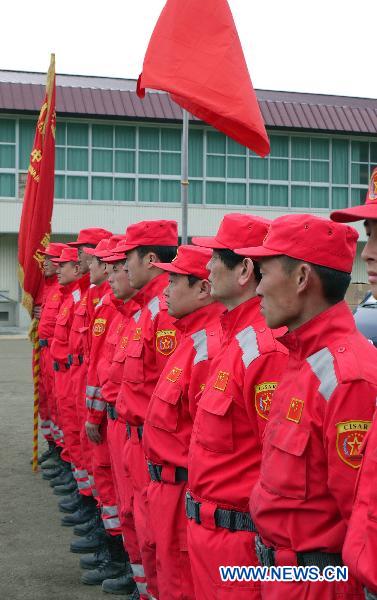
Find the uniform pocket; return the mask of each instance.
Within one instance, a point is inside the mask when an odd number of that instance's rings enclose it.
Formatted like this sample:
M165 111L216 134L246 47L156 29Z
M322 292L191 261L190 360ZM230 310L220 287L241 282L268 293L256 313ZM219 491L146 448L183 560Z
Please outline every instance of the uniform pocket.
M261 485L269 491L283 497L302 499L306 499L307 489L307 455L306 451L310 436L310 431L289 422L282 421L275 424L272 430L270 429L266 434L264 442L265 446L261 469Z
M135 342L136 341L129 342L127 348L125 361L124 368L124 379L132 383L142 383L144 379L143 356L142 358L143 350L143 345L142 340Z
M147 417L147 421L153 426L169 432L175 432L178 424L179 408L179 401L182 395L182 391L180 387L175 385L170 385L162 390L160 389L154 392L150 403Z
M221 453L230 453L234 450L233 437L232 408L233 397L220 392L216 393L211 390L211 393L205 394L201 399L199 403L197 416L198 420L197 437L199 443L208 450Z

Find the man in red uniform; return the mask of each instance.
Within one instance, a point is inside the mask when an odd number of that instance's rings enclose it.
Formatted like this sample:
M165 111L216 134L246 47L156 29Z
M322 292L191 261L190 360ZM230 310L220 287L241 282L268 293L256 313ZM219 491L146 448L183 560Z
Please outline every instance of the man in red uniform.
M352 574L366 587L365 596L367 600L377 600L377 570L376 566L377 544L377 465L376 458L377 432L376 415L373 422L361 452L363 457L353 508L343 549L343 559ZM331 219L338 222L351 222L363 219L368 240L361 255L367 266L368 279L373 296L377 299L377 168L372 174L365 205L352 207L348 209L336 211L331 214ZM377 382L377 370L375 370L375 379Z
M376 373L377 350L356 330L352 314L343 299L349 284L358 234L353 228L307 214L281 217L273 221L267 237L259 248L239 249L240 253L260 261L262 279L257 291L262 298L262 311L270 327L288 326L288 333L279 339L289 350L289 361L273 399L270 417L265 431L260 477L251 494L250 510L260 536L256 541L257 553L262 566L316 566L318 571L341 564L341 551L352 506L353 489L361 460L360 449L373 415L377 392ZM351 579L347 582L311 581L284 581L262 582L262 598L273 600L287 597L291 600L311 599L330 600L362 597L361 587Z
M53 362L55 391L56 395L57 412L60 426L63 432L64 442L64 447L60 457L66 473L53 479L51 483L58 487L67 483L73 488L71 471L74 467L74 461L77 454L74 434L76 427L76 415L75 406L70 393L70 378L68 358L69 334L73 318L74 307L80 299L81 295L79 284L80 275L77 248L64 247L60 257L51 259L57 266L57 275L62 293L62 300L56 320L50 353ZM62 491L57 488L57 492Z
M100 240L111 238L111 232L101 228L89 228L80 230L76 241L68 243L69 247L77 248L78 252L81 278L79 282L81 295L80 301L75 307L69 339L69 347L68 360L71 366L70 371L70 393L76 404L76 426L72 433L74 437L76 450L73 473L78 486L79 496L74 499L72 503L68 500L68 509L77 509L63 518L62 523L66 525L76 525L88 521L93 515L95 504L93 500L93 483L91 479L91 452L84 426L86 413L85 400L85 393L89 347L89 327L93 314L95 306L107 290L106 285L90 287L89 265L92 257L86 252L84 248L94 248ZM67 511L67 502L62 502L62 510Z
M139 586L142 597L158 597L155 558L155 550L151 538L151 531L147 522L147 490L150 479L142 445L143 426L148 405L158 379L169 357L176 349L179 335L168 312L163 292L168 282L167 274L152 264L158 262L170 262L175 257L178 240L176 221L159 220L141 222L128 227L125 241L118 246L127 254L126 267L130 284L134 288L142 291L142 311L138 322L130 333L127 345L121 389L116 404L116 412L126 422L128 437L124 453L124 462L129 474L133 492L133 512L143 565L148 585L148 591Z
M49 447L48 451L41 456L39 460L40 464L51 457L57 458L58 454L56 448L62 434L57 423L56 405L54 391L54 378L50 353L50 348L55 326L55 323L61 300L61 294L56 274L56 266L50 259L59 257L65 244L57 243L51 243L47 246L45 251L41 252L44 256L44 269L45 281L43 293L43 299L41 307L41 314L38 326L38 334L40 350L40 390L39 388L41 426L43 434L48 442ZM56 470L61 469L56 462Z
M257 266L249 259L235 255L234 247L243 244L261 243L268 230L269 221L250 215L233 213L225 215L215 237L207 238L193 238L193 244L214 249L209 265L212 298L220 301L228 309L220 318L222 329L221 351L213 360L208 378L199 401L190 444L188 468L189 488L186 499L186 512L188 519L188 547L196 596L202 600L230 598L260 598L259 584L251 582L222 582L219 570L220 565L256 565L257 561L254 548L255 528L248 510L249 491L258 477L261 455L261 434L265 425L273 392L286 362L286 353L279 346L260 313L256 288L260 278Z
M188 475L188 450L198 397L207 378L208 370L213 358L220 350L220 326L219 317L225 307L210 297L209 271L205 267L213 254L210 250L188 245L178 247L177 257L170 263L155 263L155 266L169 273L169 284L165 291L168 313L177 319L174 324L181 333L181 338L177 349L169 359L160 377L148 407L143 434L143 443L151 479L148 490L148 506L151 526L156 547L158 588L160 598L167 600L190 600L195 598L187 549L185 503Z

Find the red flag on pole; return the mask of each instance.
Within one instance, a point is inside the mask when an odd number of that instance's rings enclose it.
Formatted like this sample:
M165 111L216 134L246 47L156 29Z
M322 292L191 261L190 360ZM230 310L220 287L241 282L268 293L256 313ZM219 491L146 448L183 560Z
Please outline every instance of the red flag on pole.
M192 114L221 131L241 144L246 146L261 156L267 155L270 150L269 141L245 60L235 24L227 0L168 0L153 31L144 60L143 69L138 81L137 92L140 97L145 97L145 88L149 88L167 91L175 102Z
M41 290L43 283L43 274L42 269L43 257L40 253L48 244L51 231L51 219L53 207L54 189L56 115L55 104L55 55L52 54L47 79L46 92L37 123L33 147L31 152L26 184L19 232L18 245L19 279L23 292L23 304L32 316L33 306Z

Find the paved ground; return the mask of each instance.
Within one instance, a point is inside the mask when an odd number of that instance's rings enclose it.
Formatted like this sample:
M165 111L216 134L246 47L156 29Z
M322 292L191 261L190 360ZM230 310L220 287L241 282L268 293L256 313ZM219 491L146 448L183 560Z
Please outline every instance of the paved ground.
M33 393L31 375L31 346L28 341L19 339L4 339L0 337L0 504L1 508L0 519L0 600L102 600L113 597L102 593L100 588L84 586L80 582L79 556L69 552L68 548L73 535L71 528L60 527L61 514L57 508L58 497L54 496L47 482L42 479L40 473L33 474L29 463L32 445L32 413Z

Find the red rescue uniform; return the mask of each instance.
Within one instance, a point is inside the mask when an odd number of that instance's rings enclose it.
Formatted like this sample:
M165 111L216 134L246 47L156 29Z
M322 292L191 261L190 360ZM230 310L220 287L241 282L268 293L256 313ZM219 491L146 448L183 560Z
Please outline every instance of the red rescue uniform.
M176 349L179 335L173 323L174 319L168 315L167 308L163 292L168 283L168 274L160 274L142 288L142 310L139 321L130 334L126 351L121 389L116 404L116 411L127 424L129 438L124 450L124 464L129 474L133 490L134 519L144 568L148 584L148 591L154 597L158 597L155 558L155 549L152 539L152 532L148 523L147 502L147 490L150 480L141 439L144 422L149 402L159 377L168 359Z
M195 599L187 548L187 522L185 512L185 494L187 489L188 471L188 452L193 423L196 414L197 398L205 384L212 359L220 351L220 315L224 310L224 306L218 303L213 303L195 311L176 321L175 325L182 335L179 346L167 363L161 375L151 399L148 409L143 434L143 444L148 461L151 479L148 490L148 504L151 524L156 545L158 587L160 597L169 600Z
M361 459L360 448L373 416L377 391L375 372L376 351L356 329L352 315L344 301L340 302L280 339L290 352L288 365L274 396L269 422L265 431L260 477L251 494L250 510L263 543L274 550L275 565L320 564L336 564L340 555L351 511L354 485ZM362 598L362 590L352 581L345 583L313 582L280 582L262 583L262 597L271 600L286 597L293 599L311 598L325 599ZM314 553L306 557L303 553Z
M58 443L62 435L57 419L56 404L54 386L54 375L50 351L51 342L53 337L56 319L59 309L62 296L59 284L56 275L45 279L41 309L41 316L38 325L38 334L40 349L40 375L39 398L39 409L41 421L41 429L43 434L47 440L53 440Z
M221 321L223 332L221 353L212 361L211 371L198 405L189 454L189 496L187 500L188 530L188 545L196 596L202 600L253 598L260 598L260 584L251 582L222 582L219 573L219 565L257 565L257 560L254 548L255 531L248 510L250 491L258 477L261 457L261 434L265 426L273 393L280 379L287 360L286 350L278 344L260 312L260 299L255 297L222 314Z

